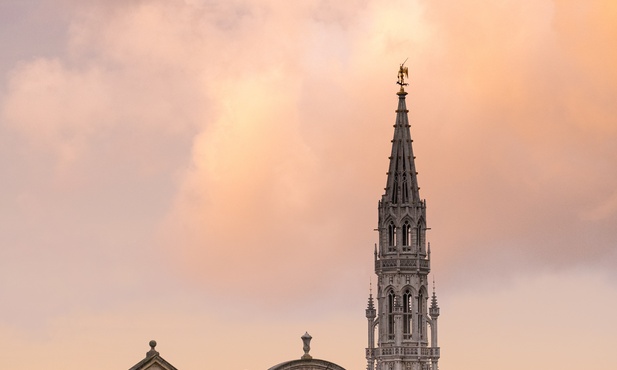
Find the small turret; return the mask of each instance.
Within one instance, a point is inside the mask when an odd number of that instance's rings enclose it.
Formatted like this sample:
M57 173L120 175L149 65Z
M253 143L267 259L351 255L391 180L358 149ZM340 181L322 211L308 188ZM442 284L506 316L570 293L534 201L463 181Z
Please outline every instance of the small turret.
M366 312L366 318L369 319L374 319L376 316L376 311L374 305L374 300L372 296L372 293L369 294L369 295L367 307Z
M367 370L374 370L375 358L374 359L375 351L375 339L374 337L376 317L377 316L376 311L374 304L374 300L372 296L372 283L370 283L369 297L366 311L366 315L368 327L368 347L366 348Z
M438 348L438 318L440 311L437 303L437 299L435 291L435 283L433 279L433 291L431 301L431 305L429 309L429 314L431 318L431 347ZM437 366L435 362L433 370L437 370Z
M433 282L433 291L431 301L431 305L429 309L429 313L431 317L431 318L435 319L439 316L440 312L437 301L437 297L436 297L434 281Z

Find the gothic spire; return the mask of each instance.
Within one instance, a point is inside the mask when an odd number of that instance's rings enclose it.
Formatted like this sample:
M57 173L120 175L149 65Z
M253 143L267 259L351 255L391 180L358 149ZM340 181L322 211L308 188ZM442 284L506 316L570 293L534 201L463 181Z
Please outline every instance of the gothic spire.
M410 369L437 370L440 353L437 340L437 323L439 314L436 297L430 300L429 286L430 260L427 249L426 230L426 202L420 198L407 109L405 88L408 71L403 62L400 66L397 82L400 86L393 138L385 191L378 205L378 218L379 246L375 258L375 272L377 276L376 298L374 302L370 294L366 312L368 335L368 345L366 349L367 370L397 370Z
M401 86L401 90L397 94L399 98L393 137L389 168L387 176L387 182L383 201L396 205L411 204L420 201L416 170L412 146L412 142L409 125L405 97L407 94Z
M399 67L398 82L400 88L398 94L398 104L385 191L377 206L378 210L379 252L375 256L375 274L377 274L376 301L370 294L366 312L368 335L368 345L366 349L367 370L400 370L409 369L438 370L439 352L437 337L437 317L439 313L436 295L430 303L428 275L431 269L430 260L426 246L426 204L420 197L414 157L405 101L408 72L403 62Z

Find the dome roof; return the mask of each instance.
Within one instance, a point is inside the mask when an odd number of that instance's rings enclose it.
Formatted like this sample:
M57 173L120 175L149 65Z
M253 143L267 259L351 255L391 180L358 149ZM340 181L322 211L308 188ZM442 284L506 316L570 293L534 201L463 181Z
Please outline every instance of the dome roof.
M267 370L345 370L344 368L334 363L328 361L317 359L301 359L297 360L293 360L281 363L270 368Z
M302 336L304 355L298 360L293 360L284 362L267 369L270 370L345 370L343 367L328 361L317 359L313 359L309 353L310 349L310 342L312 338L307 332Z

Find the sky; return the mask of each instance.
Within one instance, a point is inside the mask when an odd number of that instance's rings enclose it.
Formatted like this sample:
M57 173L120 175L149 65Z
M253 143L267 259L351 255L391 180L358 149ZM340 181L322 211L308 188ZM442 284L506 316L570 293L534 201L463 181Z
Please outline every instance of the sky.
M426 199L432 266L440 307L440 369L615 369L617 361L611 354L617 339L617 52L617 6L614 1L510 0L347 0L0 0L0 323L0 362L9 369L128 369L144 357L152 338L162 356L179 369L261 370L303 354L300 336L307 330L313 337L311 354L350 369L365 368L366 324L364 313L372 272L377 208L385 184L397 99L396 73L405 59L410 73L407 99L421 196Z

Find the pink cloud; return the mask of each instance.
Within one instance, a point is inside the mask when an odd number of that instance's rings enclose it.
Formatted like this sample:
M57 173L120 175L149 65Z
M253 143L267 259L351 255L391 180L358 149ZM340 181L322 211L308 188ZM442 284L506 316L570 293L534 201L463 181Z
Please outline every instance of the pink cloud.
M370 273L377 201L383 188L396 101L394 79L397 65L408 56L412 79L408 98L422 196L427 197L436 270L447 279L468 273L467 265L478 265L477 271L498 275L532 265L566 268L581 263L595 263L612 250L615 234L605 226L617 217L611 207L597 208L614 194L614 107L615 85L611 52L602 46L611 38L611 7L594 2L583 17L562 3L466 2L457 4L397 2L387 7L378 2L328 3L174 1L113 4L94 2L77 7L65 58L39 59L14 69L2 106L2 117L7 127L43 153L52 153L57 182L75 191L96 189L96 181L82 179L93 158L105 157L98 174L117 167L130 158L131 171L145 178L153 174L172 178L165 210L152 215L161 230L151 230L151 239L158 239L174 270L218 293L244 283L254 297L271 288L275 297L296 297L325 288L334 297L340 286ZM595 21L593 42L581 43L577 29ZM175 154L170 161L165 146L171 137ZM152 184L140 182L141 192ZM586 258L576 246L584 244ZM584 235L599 233L597 240ZM311 279L298 272L310 271Z
M376 205L383 188L396 105L395 69L407 57L411 75L407 98L422 196L427 198L434 273L443 302L444 338L451 338L450 348L462 348L472 329L466 322L479 302L502 312L539 284L546 290L563 280L560 290L593 286L597 295L610 298L610 285L571 271L599 270L614 278L617 208L615 204L616 125L615 8L608 0L575 5L565 2L533 1L393 2L185 1L64 1L73 16L66 48L53 57L24 60L8 74L0 103L0 166L4 174L0 196L0 266L3 297L0 343L11 353L10 365L33 368L14 353L42 353L45 360L69 369L122 346L116 365L128 366L139 360L152 328L158 328L160 345L169 347L172 364L199 363L203 347L222 364L238 343L266 367L279 359L251 341L258 338L292 354L300 348L288 343L293 333L316 327L328 338L328 348L345 351L347 358L361 357L364 301L372 266ZM515 325L504 324L513 337L541 326L528 311ZM534 297L540 308L572 307L562 291L546 299ZM443 366L473 352L451 350ZM535 278L555 269L557 278ZM244 358L234 358L233 366L247 366ZM479 328L489 336L496 325ZM23 336L48 335L38 342ZM339 354L323 351L325 359ZM129 341L139 347L122 347Z

